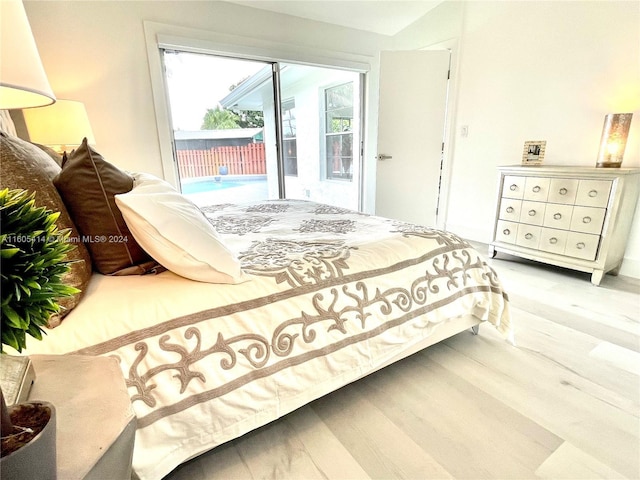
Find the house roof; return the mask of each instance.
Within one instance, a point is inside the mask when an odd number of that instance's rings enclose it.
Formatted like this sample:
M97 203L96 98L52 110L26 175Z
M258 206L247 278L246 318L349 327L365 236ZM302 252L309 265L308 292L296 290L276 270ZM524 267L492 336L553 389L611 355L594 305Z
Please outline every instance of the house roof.
M220 105L225 108L230 108L251 111L258 111L263 110L264 99L272 94L273 89L272 84L272 66L268 65L241 83L225 97L219 100ZM280 81L281 91L285 92L298 82L307 77L316 74L321 70L325 70L325 68L299 64L294 65L280 64Z
M250 110L257 111L263 109L263 99L260 90L269 85L272 78L272 66L268 65L263 68L241 83L227 95L223 99L219 100L220 105L225 108L236 108L244 110Z
M188 131L182 130L173 131L175 140L213 139L217 140L224 139L253 138L262 133L263 128L241 128L237 129L205 130Z

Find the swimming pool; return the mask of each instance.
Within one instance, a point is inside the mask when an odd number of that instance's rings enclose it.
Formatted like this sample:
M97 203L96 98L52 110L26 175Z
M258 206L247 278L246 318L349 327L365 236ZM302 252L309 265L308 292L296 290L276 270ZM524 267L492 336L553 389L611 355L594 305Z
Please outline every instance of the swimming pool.
M266 182L266 175L238 175L230 176L226 176L204 177L185 179L181 181L182 194L194 194L199 193L212 192L249 185L256 185L260 182Z

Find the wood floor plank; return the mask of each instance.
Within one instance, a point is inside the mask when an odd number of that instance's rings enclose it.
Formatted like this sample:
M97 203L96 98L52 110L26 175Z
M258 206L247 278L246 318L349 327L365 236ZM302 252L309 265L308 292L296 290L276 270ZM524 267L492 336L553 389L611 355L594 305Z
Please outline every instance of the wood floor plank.
M328 478L317 467L311 455L306 449L304 444L287 418L282 421L273 422L262 428L245 435L242 440L235 442L235 446L240 456L250 472L252 479L296 479L305 478L311 480L319 480Z
M518 348L509 353L497 348L482 348L485 339L479 337L477 342L469 342L462 336L457 336L432 349L428 349L423 353L445 368L457 373L483 390L500 399L538 424L575 445L614 469L632 478L639 478L640 468L638 429L638 416L594 396L594 389L599 392L594 383L546 357L533 354L529 351ZM478 365L485 366L479 370Z
M640 353L638 352L629 350L607 342L600 342L589 354L592 358L596 358L635 375L640 375Z
M391 421L370 400L370 395L358 386L350 385L331 395L312 403L313 409L333 433L362 465L371 479L412 479L425 478L444 479L453 478L431 455L408 437L403 429Z
M176 468L168 477L172 480L238 480L251 479L251 472L238 453L234 442L228 442L212 451L202 455Z
M332 433L330 428L317 415L312 406L307 406L287 416L287 421L293 425L298 435L319 471L323 474L324 478L331 479L341 478L366 480L371 478L353 456L350 450L345 448L338 438Z
M569 311L558 308L555 304L551 304L541 303L537 298L526 298L512 293L510 296L511 301L521 309L530 312L535 312L536 315L572 329L601 339L628 349L636 351L640 351L640 345L634 335L630 335L629 329L621 329L611 326L611 321L605 323L587 318L574 311Z
M575 373L582 378L583 388L589 390L591 394L605 402L614 404L630 413L640 412L640 377L629 370L621 370L612 362L591 353L603 343L600 339L538 316L514 307L514 311L520 320L519 326L518 347L522 350L526 349L533 357L538 356L547 360L552 365L562 366L566 371ZM615 345L616 350L628 351L630 356L636 353ZM484 335L491 335L490 331Z
M563 479L570 480L601 479L605 480L624 479L624 475L617 472L593 457L568 442L564 442L535 472L538 478L552 480Z
M368 392L368 396L390 419L399 424L410 437L457 478L530 478L538 465L562 443L561 439L504 404L500 399L488 395L456 374L443 368L419 352L408 359L404 365L397 365L380 373L378 377L365 382L363 386Z

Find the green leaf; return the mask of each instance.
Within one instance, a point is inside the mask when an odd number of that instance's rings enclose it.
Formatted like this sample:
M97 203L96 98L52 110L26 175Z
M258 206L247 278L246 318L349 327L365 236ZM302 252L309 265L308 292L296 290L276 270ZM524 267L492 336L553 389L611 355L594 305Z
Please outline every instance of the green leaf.
M21 352L22 348L18 341L18 340L13 329L3 328L1 337L2 343L10 346L19 352Z
M9 327L17 328L21 328L21 320L20 316L12 307L12 306L7 304L2 306L3 323L7 323Z
M20 250L21 249L15 247L13 248L2 248L1 253L1 258L3 259L7 259L11 258L17 254Z

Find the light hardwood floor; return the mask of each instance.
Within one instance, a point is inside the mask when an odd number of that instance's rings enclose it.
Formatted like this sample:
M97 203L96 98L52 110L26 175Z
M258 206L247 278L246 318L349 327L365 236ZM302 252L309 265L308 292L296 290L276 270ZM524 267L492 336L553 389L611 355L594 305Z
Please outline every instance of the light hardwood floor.
M479 337L465 332L432 347L316 401L275 422L186 463L169 475L166 480L255 479L426 479L435 478L484 479L589 479L640 478L640 280L606 275L599 288L592 285L587 274L546 266L500 254L491 261L510 296L517 346L510 345L489 325L482 325ZM478 245L479 250L486 252L486 246Z

